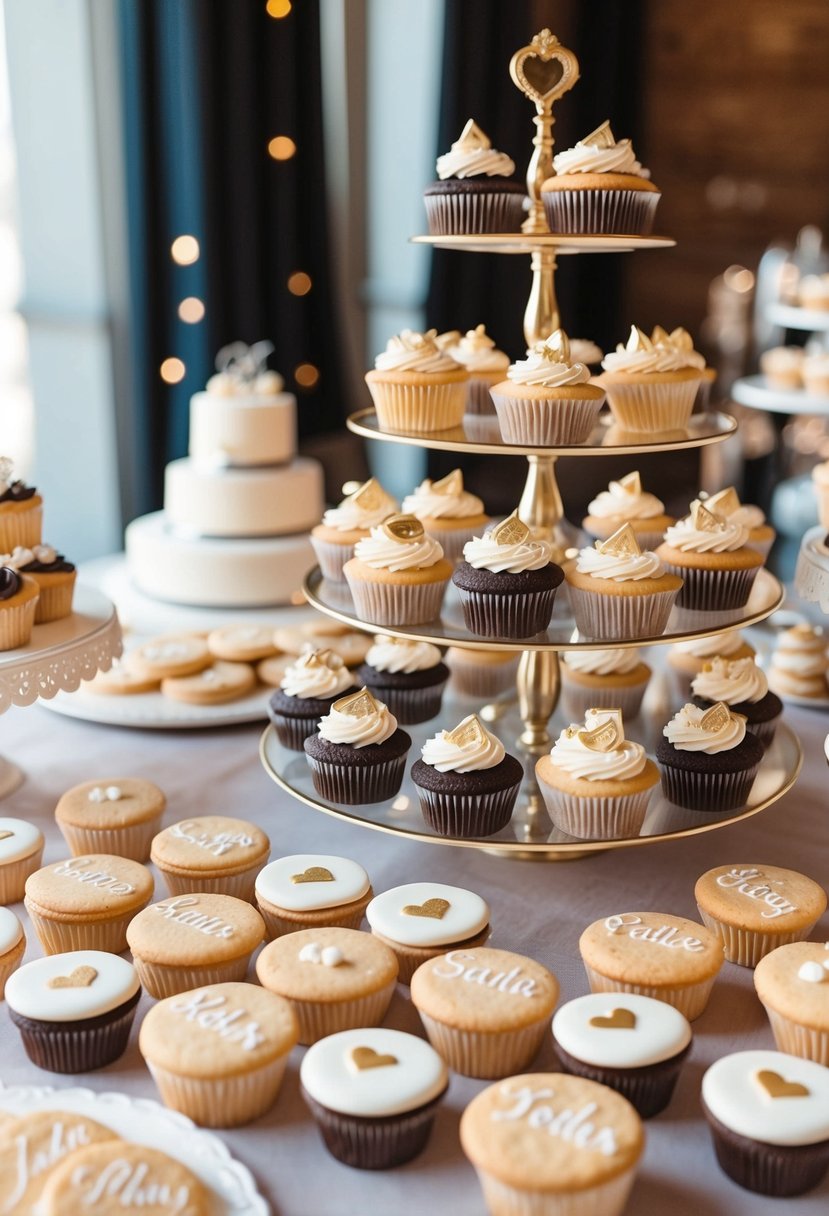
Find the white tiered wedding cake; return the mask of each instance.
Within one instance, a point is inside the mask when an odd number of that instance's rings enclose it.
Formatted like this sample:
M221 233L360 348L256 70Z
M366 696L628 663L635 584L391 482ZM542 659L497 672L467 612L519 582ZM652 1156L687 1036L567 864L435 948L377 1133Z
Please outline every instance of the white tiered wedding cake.
M322 468L317 461L296 456L296 399L282 390L283 382L276 372L264 370L271 343L233 344L220 350L215 363L220 370L190 402L189 456L166 465L163 511L135 519L126 529L126 551L131 580L147 596L177 604L226 608L267 606L288 603L314 560L307 532L320 519L324 504Z

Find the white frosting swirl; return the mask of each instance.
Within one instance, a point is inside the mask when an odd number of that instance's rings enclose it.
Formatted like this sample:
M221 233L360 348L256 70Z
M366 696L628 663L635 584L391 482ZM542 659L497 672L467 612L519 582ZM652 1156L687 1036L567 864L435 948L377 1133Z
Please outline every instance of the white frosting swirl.
M385 635L377 635L366 655L365 663L379 672L408 674L433 668L441 662L441 653L437 646L424 641L417 642L393 638Z
M397 729L397 721L383 702L376 702L376 710L358 717L342 712L333 705L327 715L321 718L318 728L319 736L332 744L346 744L358 748L374 744L381 744L391 737Z
M578 338L571 338L570 343L570 354L572 361L587 364L599 364L603 357L603 352L599 346L591 340Z
M551 543L545 540L535 540L528 538L522 542L501 544L494 538L492 531L488 531L481 537L475 537L466 543L463 550L464 560L471 566L477 569L485 569L495 573L505 572L514 574L524 571L542 569L552 561L553 547Z
M739 630L719 633L677 644L673 649L700 658L706 658L718 656L728 656L735 653L746 644Z
M576 651L566 652L563 657L565 664L574 671L602 676L614 674L625 674L634 670L641 662L639 649L607 649L605 650Z
M505 353L497 349L494 340L487 335L483 323L474 329L470 329L457 343L448 347L448 354L472 374L476 372L506 372L509 364L509 358Z
M462 178L485 175L509 177L515 172L515 165L510 157L493 149L490 140L473 121L469 120L458 140L453 143L449 152L438 157L436 164L437 176L442 180L453 177Z
M343 693L353 685L353 678L338 656L330 655L324 663L314 651L301 656L287 668L280 683L281 690L289 697L329 699Z
M458 371L460 366L446 352L441 350L436 343L436 330L430 330L425 333L404 329L400 334L389 339L385 351L375 358L375 369L382 371L408 371L431 374L437 374Z
M744 547L749 538L748 529L732 519L721 519L716 530L705 530L696 527L693 522L693 513L697 500L691 504L692 514L666 529L664 536L667 545L684 552L713 553L732 552Z
M381 526L371 528L369 536L358 541L355 547L355 557L372 568L393 571L428 568L434 565L443 558L443 550L439 543L425 533L420 537L406 541L395 540L386 535Z
M700 708L691 703L686 703L663 728L663 734L676 749L682 751L702 752L713 754L734 749L743 741L746 731L746 719L740 714L730 714L728 719L717 731L705 730L701 725L701 720L707 711Z
M648 519L664 514L664 504L654 495L644 491L632 492L619 481L610 481L608 489L599 493L588 505L588 514L598 518Z
M426 479L409 495L403 501L401 511L405 514L413 514L421 520L442 518L451 519L477 516L483 514L484 507L481 499L462 488L458 493L435 491L433 480Z
M637 374L664 373L692 368L702 370L705 365L704 357L694 350L692 341L686 331L679 329L668 335L662 330L654 331L664 336L656 338L648 336L633 324L626 344L618 344L615 352L608 353L602 361L602 368L609 372L621 372Z
M691 687L694 694L712 702L722 702L729 705L760 701L768 693L768 683L765 674L751 657L731 661L721 657L716 657L693 678Z
M440 772L452 771L462 773L492 768L501 763L506 753L503 745L499 739L488 731L478 719L480 730L472 741L462 744L451 740L447 737L458 732L469 719L465 719L454 731L440 731L423 745L421 755L424 762Z
M548 345L548 342L537 343L528 349L526 358L510 365L507 372L507 378L513 383L543 387L555 387L588 382L590 378L590 370L582 363L576 362L572 363L562 357L561 352Z
M597 143L578 141L573 148L561 151L553 159L555 173L561 175L571 173L613 173L628 174L648 179L651 173L636 159L630 139L614 140L608 122L598 129L606 132L606 138ZM588 136L585 140L590 141L592 137Z
M621 728L621 715L598 709L587 710L584 727L574 723L563 730L551 749L550 758L553 765L576 779L592 781L629 779L639 775L645 768L647 761L645 750L641 744L623 738L623 734L616 746L606 751L601 751L591 747L579 736L615 718Z
M398 511L396 500L377 484L378 500L375 505L367 507L364 502L354 500L360 498L360 491L343 499L337 507L326 510L322 520L323 524L339 531L368 530L380 524L390 515ZM368 501L373 502L374 495Z
M664 565L655 553L648 551L637 554L623 554L603 553L593 546L579 550L576 566L578 572L595 578L612 580L618 582L634 580L657 578L664 574Z

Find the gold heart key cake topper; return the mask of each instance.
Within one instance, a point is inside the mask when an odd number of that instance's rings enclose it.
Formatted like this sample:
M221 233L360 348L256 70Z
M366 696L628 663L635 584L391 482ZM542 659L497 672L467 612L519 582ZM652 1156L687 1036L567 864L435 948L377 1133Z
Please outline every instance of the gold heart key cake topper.
M349 1060L358 1072L376 1068L393 1066L399 1063L397 1057L390 1053L378 1053L374 1048L367 1046L355 1046L349 1053Z
M637 1021L635 1012L623 1007L616 1007L607 1015L597 1015L589 1018L589 1025L596 1028L605 1029L635 1029Z
M343 715L358 719L367 717L378 712L378 703L366 686L354 693L349 694L334 702L332 708Z
M296 884L327 882L334 882L334 877L330 870L324 867L314 866L305 869L303 872L291 875L291 883Z
M595 541L595 547L598 552L604 555L610 555L620 557L641 555L641 549L633 529L630 523L625 523L605 541Z
M460 469L454 469L442 479L431 482L431 491L439 495L460 495L464 490L462 473Z
M92 966L84 965L76 968L69 974L54 976L48 983L48 987L52 989L85 988L90 986L98 976L98 971Z
M632 496L639 496L642 492L641 478L638 471L633 471L619 479L619 484L625 492Z
M390 539L401 544L424 537L424 529L421 521L411 514L396 514L389 517L382 525L383 532Z
M450 907L450 902L442 898L429 898L422 904L405 905L402 909L403 914L409 916L441 920Z
M740 500L734 487L730 486L713 495L707 499L707 506L713 511L722 515L729 516L741 508Z
M731 719L731 713L727 706L722 702L717 702L703 714L700 720L700 727L705 731L709 733L715 733L727 726Z
M810 1091L803 1083L789 1081L774 1070L759 1070L755 1075L755 1079L763 1091L772 1099L799 1097L809 1096Z
M445 741L462 748L484 745L487 740L487 733L477 715L473 713L465 718L452 730L443 732Z
M492 529L489 535L499 545L523 544L530 536L530 528L520 519L517 508L511 514Z
M618 724L614 717L609 719L590 729L583 729L578 731L576 737L588 750L605 753L615 749L623 740L623 736Z
M715 533L721 531L724 521L700 501L696 500L693 506L691 515L693 527L699 531Z
M374 511L381 507L386 498L385 493L376 478L372 477L360 485L348 497L349 502L367 511Z

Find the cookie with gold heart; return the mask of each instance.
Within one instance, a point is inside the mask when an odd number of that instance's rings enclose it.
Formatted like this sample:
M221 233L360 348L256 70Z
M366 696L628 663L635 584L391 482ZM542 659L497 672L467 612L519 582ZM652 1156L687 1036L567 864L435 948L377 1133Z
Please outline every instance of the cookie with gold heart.
M720 701L705 709L688 702L667 723L657 744L656 757L660 769L663 793L672 802L680 806L705 812L720 813L738 809L746 803L764 753L762 744L747 727L746 718Z
M419 966L451 950L465 951L484 946L490 935L490 910L486 901L474 892L450 885L425 881L409 883L388 890L374 897L365 911L372 933L395 951L399 965L399 981L408 985Z
M338 804L351 805L381 802L396 797L402 783L406 755L411 746L411 737L398 727L397 720L384 703L376 699L367 687L335 700L317 727L317 732L305 740L304 747L316 791L324 799Z
M280 857L264 867L257 876L255 884L255 901L265 922L268 940L304 929L335 926L353 929L360 929L365 909L374 895L369 876L362 865L352 859L333 855L300 854Z

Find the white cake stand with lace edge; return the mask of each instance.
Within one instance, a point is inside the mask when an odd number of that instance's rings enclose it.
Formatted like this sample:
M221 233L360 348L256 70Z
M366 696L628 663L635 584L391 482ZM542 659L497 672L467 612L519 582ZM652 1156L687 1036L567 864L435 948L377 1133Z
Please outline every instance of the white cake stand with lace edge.
M121 627L113 603L99 592L83 586L75 588L74 612L64 619L35 627L29 645L10 651L0 652L0 715L13 706L29 706L41 699L51 699L60 691L76 692L82 680L92 679L97 672L108 670L122 651ZM0 755L0 799L20 786L24 775L16 765Z

